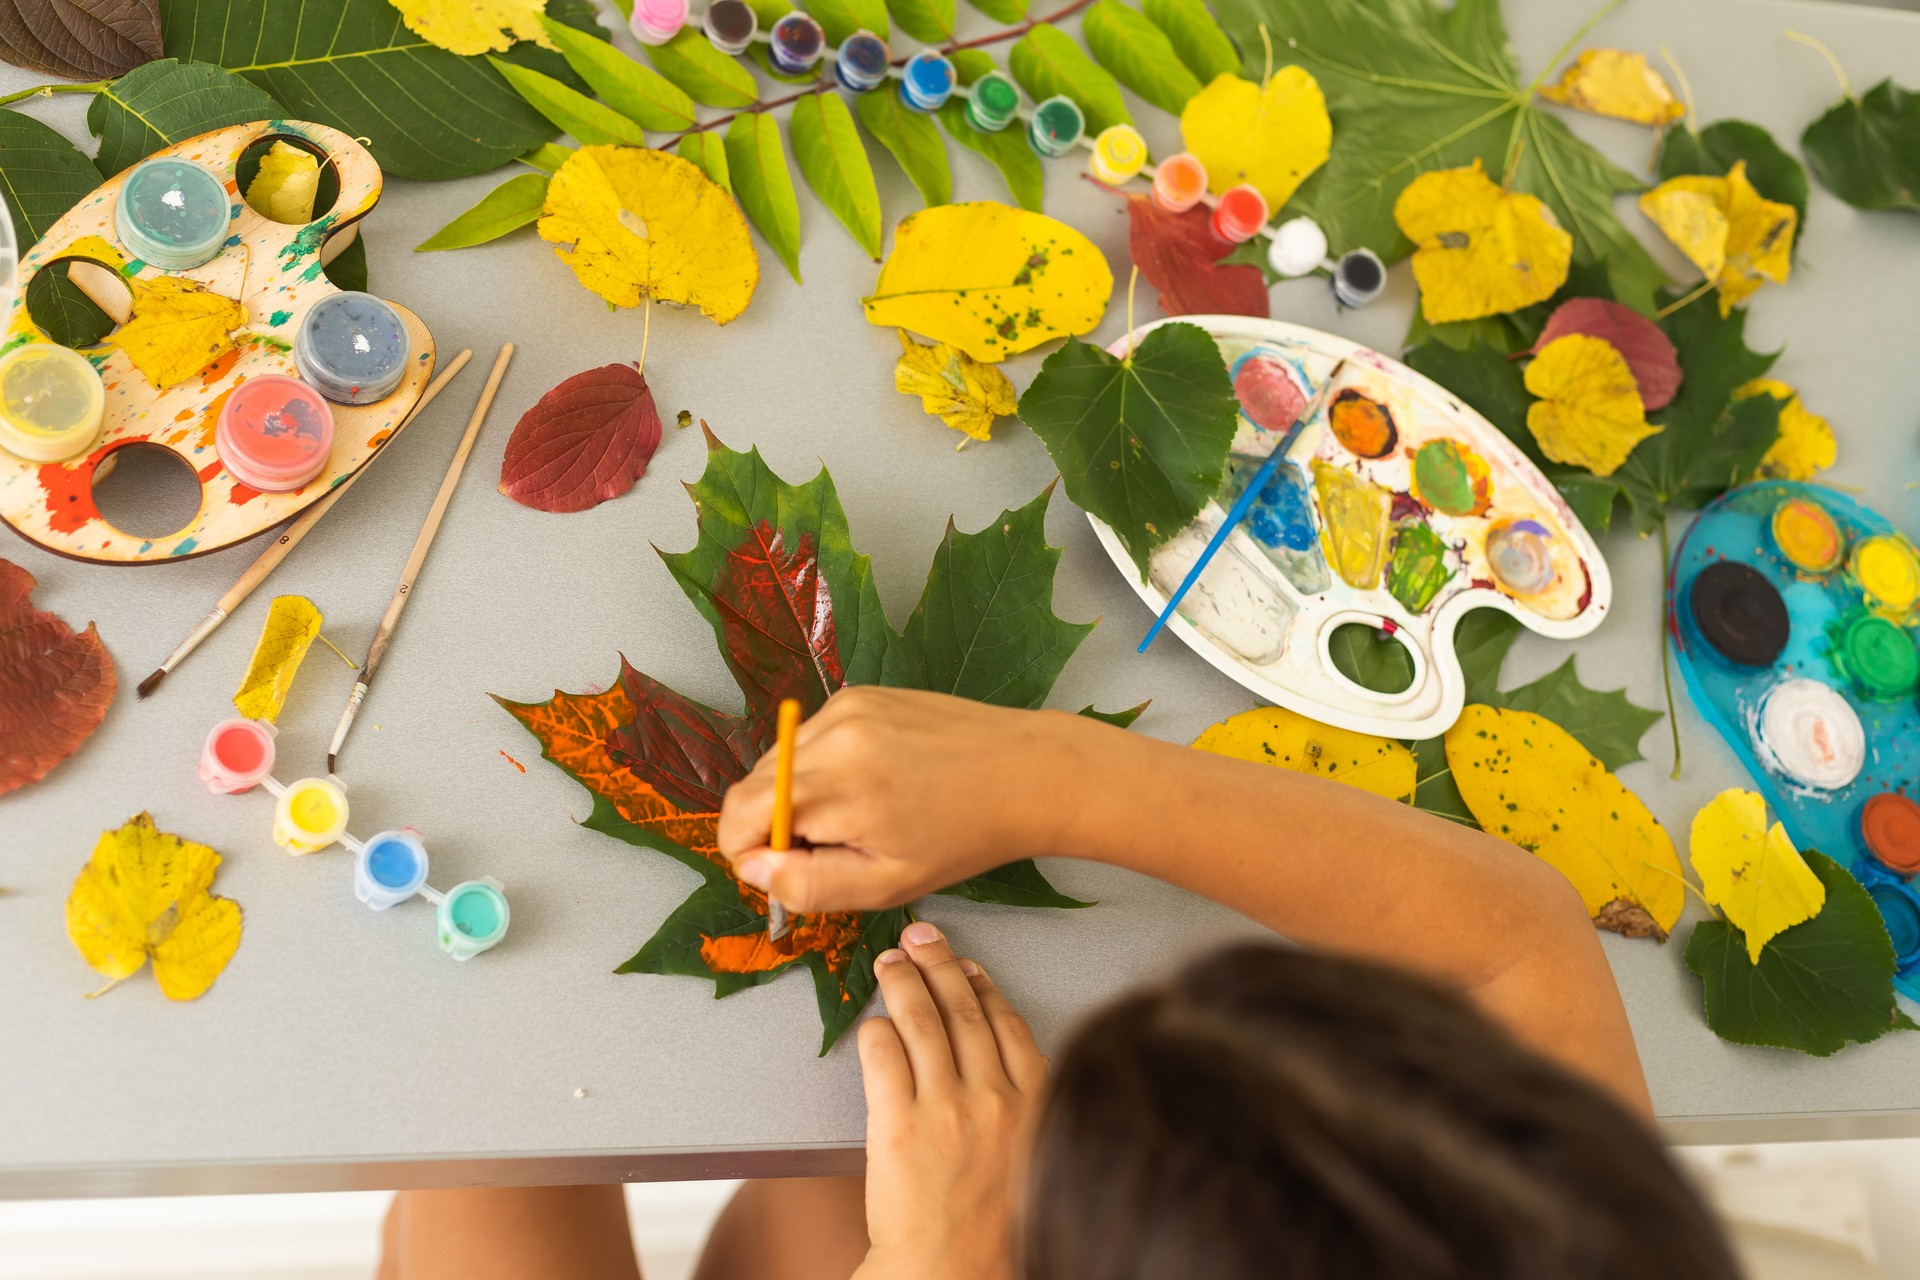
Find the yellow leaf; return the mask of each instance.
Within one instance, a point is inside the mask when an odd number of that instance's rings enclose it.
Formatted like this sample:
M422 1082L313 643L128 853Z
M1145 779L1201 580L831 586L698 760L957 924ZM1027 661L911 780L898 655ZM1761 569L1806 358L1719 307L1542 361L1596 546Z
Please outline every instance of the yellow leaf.
M872 324L909 330L956 347L978 361L995 362L1058 337L1085 334L1098 325L1113 290L1113 277L1099 249L1080 231L1043 215L989 201L929 207L904 219L895 230L893 251L882 266L873 294L864 300L866 320Z
M1528 365L1523 380L1528 391L1540 398L1528 408L1528 427L1547 459L1588 469L1598 476L1609 476L1621 466L1638 442L1663 430L1647 422L1636 379L1624 357L1606 340L1582 334L1569 334L1550 341Z
M1403 803L1411 803L1416 787L1416 764L1412 750L1392 740L1323 724L1281 707L1264 707L1238 714L1205 730L1192 744L1197 749L1237 759L1280 767L1333 780Z
M541 26L540 17L545 10L547 0L389 0L400 13L407 28L434 46L465 56L504 51L518 40L531 40L548 50L554 47Z
M904 330L897 332L903 349L895 368L895 387L902 394L919 396L925 411L975 440L987 441L996 416L1012 416L1017 411L1017 397L1010 380L995 367L978 362L948 343L916 344Z
M1722 316L1751 296L1767 280L1783 284L1790 274L1790 256L1798 215L1792 206L1762 198L1747 179L1744 161L1736 162L1725 176L1686 175L1670 179L1640 196L1639 208L1716 287Z
M1447 762L1467 808L1486 831L1532 851L1560 871L1579 892L1591 917L1604 927L1635 936L1665 938L1684 908L1684 884L1674 845L1644 804L1563 728L1539 715L1476 704L1467 706L1444 739Z
M1784 402L1780 412L1778 436L1756 466L1752 478L1809 481L1820 471L1833 465L1837 457L1837 442L1834 431L1826 419L1807 410L1794 388L1776 379L1760 378L1746 383L1733 393L1736 400L1764 393Z
M159 831L144 811L117 830L103 832L89 861L77 877L65 908L68 936L90 966L114 983L136 974L150 956L163 993L171 1000L190 1000L204 993L228 963L240 941L241 914L237 904L208 892L221 858L210 847Z
M1546 99L1584 111L1652 126L1664 126L1681 118L1686 112L1662 76L1649 65L1644 54L1610 49L1593 49L1582 52L1576 61L1564 70L1558 83L1542 87L1539 94Z
M1815 917L1825 904L1825 887L1795 848L1779 822L1767 826L1765 800L1757 793L1735 788L1724 791L1695 813L1691 831L1689 855L1706 899L1718 907L1743 934L1751 963L1758 965L1764 945L1783 930Z
M586 287L614 305L632 308L647 298L695 306L720 325L739 317L750 301L759 277L759 264L743 218L730 196L691 162L657 149L604 145L578 147L551 177L538 231Z
M131 316L110 339L124 351L133 365L156 389L163 390L189 378L235 346L231 333L249 322L244 304L213 292L198 281L178 276L163 276L147 279L137 277L126 279L131 293Z
M233 697L233 705L242 716L275 724L298 668L321 627L322 614L310 600L294 594L274 598L245 676Z
M1210 190L1216 195L1244 182L1258 187L1272 211L1279 211L1303 181L1329 159L1332 125L1320 86L1306 70L1296 65L1282 68L1262 88L1232 73L1222 73L1190 100L1180 115L1181 136L1187 148L1207 169Z
M312 153L277 139L261 159L255 176L246 189L245 200L256 212L273 221L288 224L304 224L311 221L318 188L319 161Z
M1416 246L1412 260L1425 318L1431 323L1446 323L1506 313L1547 299L1566 281L1572 256L1572 236L1559 225L1551 209L1534 196L1504 190L1487 178L1478 159L1469 167L1428 172L1408 183L1394 204L1396 225Z

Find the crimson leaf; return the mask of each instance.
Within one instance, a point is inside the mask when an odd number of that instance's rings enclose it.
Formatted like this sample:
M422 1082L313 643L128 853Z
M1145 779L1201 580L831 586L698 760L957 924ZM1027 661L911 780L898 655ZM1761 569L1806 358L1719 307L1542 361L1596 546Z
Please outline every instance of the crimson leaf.
M1209 208L1199 204L1181 213L1170 213L1145 197L1127 197L1129 220L1129 254L1143 277L1157 288L1160 307L1166 315L1211 314L1238 314L1267 318L1270 314L1267 284L1259 267L1222 262L1230 248L1211 232Z
M573 375L550 390L519 419L507 443L502 463L499 491L525 506L554 513L584 511L628 491L643 475L662 438L662 423L646 380L632 365L614 363Z

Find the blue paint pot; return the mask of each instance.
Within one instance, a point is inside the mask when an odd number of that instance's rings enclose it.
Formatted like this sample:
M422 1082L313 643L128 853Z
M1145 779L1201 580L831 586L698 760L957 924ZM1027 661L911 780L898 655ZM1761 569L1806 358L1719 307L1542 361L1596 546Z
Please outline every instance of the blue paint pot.
M407 330L397 311L383 300L363 292L337 292L322 298L310 307L301 320L294 346L295 363L303 381L329 400L345 404L366 404L385 398L400 384L410 361L410 343Z
M1875 884L1868 887L1868 892L1881 912L1894 947L1898 968L1904 971L1920 961L1920 903L1912 892L1903 886L1887 884Z
M804 13L792 10L773 23L770 33L769 55L774 67L783 74L798 75L811 71L824 55L825 47L824 31L818 21Z
M214 259L227 238L231 207L221 180L201 165L174 158L155 158L138 164L124 181L114 211L115 231L132 257L169 271L188 270Z
M411 830L384 831L368 840L355 856L355 893L359 900L376 910L384 910L414 897L425 884L428 871L428 855L423 843Z
M910 108L923 113L937 110L952 96L957 82L957 73L952 61L935 50L923 49L912 56L903 67L899 90L902 101Z

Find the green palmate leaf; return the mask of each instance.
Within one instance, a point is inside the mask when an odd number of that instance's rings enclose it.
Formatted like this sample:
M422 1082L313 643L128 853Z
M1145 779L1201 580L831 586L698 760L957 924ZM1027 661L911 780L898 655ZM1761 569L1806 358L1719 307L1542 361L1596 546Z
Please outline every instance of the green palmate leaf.
M114 320L68 277L69 262L54 263L37 271L29 282L26 291L26 302L30 318L55 342L74 348L89 346L104 339L115 327Z
M798 283L799 216L796 192L775 118L765 112L741 113L728 126L724 142L732 191L749 219Z
M719 134L709 130L685 135L676 146L677 155L695 164L715 183L732 194L732 185L724 142Z
M369 278L364 234L355 234L323 268L326 278L337 288L348 291L366 292L368 288Z
M229 125L277 117L284 113L274 99L243 77L209 63L184 64L168 57L136 68L97 93L87 109L87 128L101 139L96 164L110 177L165 146Z
M972 7L988 17L1003 24L1012 24L1026 19L1028 7L1027 0L970 0Z
M1850 94L1806 128L1800 142L1814 173L1827 188L1848 204L1864 209L1901 209L1920 211L1920 95L1904 90L1887 78L1857 99Z
M967 149L985 158L997 168L1016 205L1035 212L1042 212L1044 200L1044 167L1017 125L992 133L976 130L966 120L964 100L956 96L943 105L937 113L940 123L951 138ZM960 85L969 85L995 67L993 57L982 49L961 49L951 55Z
M1397 693L1410 687L1416 673L1407 647L1389 633L1366 624L1354 622L1338 626L1329 638L1329 653L1336 670L1354 683L1381 693Z
M1151 329L1124 360L1073 338L1050 356L1019 401L1019 416L1045 443L1075 503L1113 528L1145 578L1151 551L1188 525L1220 487L1237 417L1237 403L1217 344L1199 326L1175 322Z
M0 110L0 187L12 219L16 243L22 252L38 241L67 210L101 184L101 175L91 160L61 134L35 118L10 110Z
M1177 115L1203 85L1181 60L1166 34L1150 19L1121 0L1099 0L1084 16L1082 34L1094 57L1126 87L1161 110Z
M1796 241L1805 230L1809 184L1802 164L1777 144L1770 133L1759 125L1739 120L1722 120L1696 132L1684 125L1668 129L1662 137L1657 174L1662 181L1685 174L1725 175L1736 162L1745 161L1747 178L1763 198L1791 205L1797 211Z
M720 108L735 109L751 105L757 101L757 88L752 72L738 60L714 47L699 30L689 26L664 45L647 47L646 54L656 71L699 103Z
M415 247L420 252L462 248L489 242L536 220L542 212L549 180L545 175L535 173L517 175L498 186L478 203Z
M939 130L929 115L908 109L895 92L875 92L859 96L855 107L862 125L892 156L913 184L927 207L951 202L952 181L950 164Z
M1065 895L1051 885L1032 861L1027 860L992 871L939 891L940 895L960 897L974 902L1032 908L1074 909L1089 907L1092 903Z
M218 64L252 81L279 103L287 116L332 125L353 136L371 138L371 150L389 176L438 180L495 169L553 136L553 126L518 95L485 59L461 57L432 46L405 28L399 11L384 0L161 0L166 52L173 58ZM537 61L517 48L510 56L514 61ZM563 66L552 54L545 55L550 65Z
M1009 65L1015 80L1036 101L1061 94L1071 98L1085 114L1089 133L1096 133L1116 123L1133 123L1114 76L1092 60L1073 38L1043 22L1016 41L1009 52Z
M1232 42L1214 19L1202 0L1142 0L1144 13L1166 36L1182 62L1195 76L1203 86L1222 74L1235 74L1242 70L1242 61Z
M1422 172L1468 165L1479 158L1492 176L1513 172L1512 187L1543 199L1575 240L1575 262L1605 264L1615 299L1648 313L1666 276L1613 212L1613 195L1641 184L1574 137L1562 120L1541 110L1530 90L1521 89L1496 0L1460 0L1449 9L1425 0L1219 0L1220 19L1242 49L1261 50L1260 25L1271 33L1275 65L1299 64L1318 79L1336 127L1331 158L1300 189L1289 205L1314 216L1327 232L1335 254L1364 244L1392 259L1411 250L1392 218L1394 202L1407 183Z
M912 38L927 44L938 44L952 39L955 27L955 0L886 0L886 6L895 23Z
M542 24L573 71L584 80L608 107L641 127L658 132L679 132L697 123L693 102L686 92L649 67L644 66L606 42L545 17Z
M881 206L874 173L849 108L839 94L824 93L805 96L795 103L789 124L796 161L809 186L872 259L881 258Z
M546 174L550 175L558 171L568 158L574 154L574 149L555 143L546 143L518 157L519 162Z
M549 76L490 55L487 60L525 100L557 127L584 145L619 144L645 147L647 138L641 126L620 113Z
M821 24L829 44L838 46L858 30L866 29L886 40L891 33L885 0L810 0L805 9Z
M1768 942L1757 964L1750 961L1743 932L1724 919L1705 920L1696 926L1685 951L1686 965L1703 981L1707 1024L1720 1037L1734 1043L1795 1050L1815 1056L1829 1056L1851 1043L1869 1043L1891 1030L1912 1028L1899 1015L1892 986L1896 957L1881 914L1866 890L1842 867L1816 850L1805 850L1802 856L1826 889L1825 904L1814 918L1782 931Z

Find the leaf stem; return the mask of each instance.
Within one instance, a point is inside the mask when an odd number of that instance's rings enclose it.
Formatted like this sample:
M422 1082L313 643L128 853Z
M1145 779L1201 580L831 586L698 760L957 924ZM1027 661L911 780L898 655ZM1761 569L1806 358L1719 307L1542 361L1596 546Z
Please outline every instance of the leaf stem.
M1542 70L1527 87L1526 94L1529 98L1540 88L1552 71L1581 40L1601 21L1622 4L1625 0L1607 0L1545 63Z
M1672 622L1670 593L1666 589L1670 553L1666 514L1663 510L1659 524L1659 544L1661 556L1660 580L1662 599L1659 646L1662 677L1674 755L1674 761L1670 777L1674 780L1681 779L1682 749L1671 679L1668 645Z
M81 83L55 83L36 86L9 94L0 97L0 106L7 105L33 97L49 97L58 93L98 92L108 88L111 82L106 79L93 82Z
M1719 908L1706 897L1702 888L1696 885L1684 875L1648 861L1642 860L1640 864L1643 868L1678 880L1685 890L1692 893L1715 919L1724 921L1725 917Z
M1026 34L1039 25L1053 24L1089 6L1094 0L1070 0L1070 2L1055 10L1035 18L1030 18L1003 30L960 42L951 41L939 47L948 52L981 47L1014 39ZM909 59L902 57L894 60L894 65L903 65Z
M643 335L642 348L637 365L636 371L644 378L644 371L650 337L650 327L652 303L649 299L645 305L643 315Z
M1259 30L1264 50L1264 66L1262 84L1263 91L1270 82L1273 74L1273 54L1270 34L1266 25L1263 21L1259 26Z
M1697 134L1698 130L1695 100L1690 81L1670 51L1666 44L1662 43L1658 50L1679 84L1686 106L1685 124L1688 131Z
M1707 279L1686 295L1656 312L1655 319L1662 319L1682 309L1704 295L1715 287L1715 280Z
M1849 77L1844 67L1829 47L1820 40L1791 29L1786 29L1785 34L1789 39L1814 49L1826 59L1838 80L1844 97L1857 102Z
M1122 361L1123 365L1130 366L1133 353L1134 341L1134 293L1140 273L1139 265L1135 264L1132 269L1129 280L1127 294L1127 326L1128 346L1126 355Z

